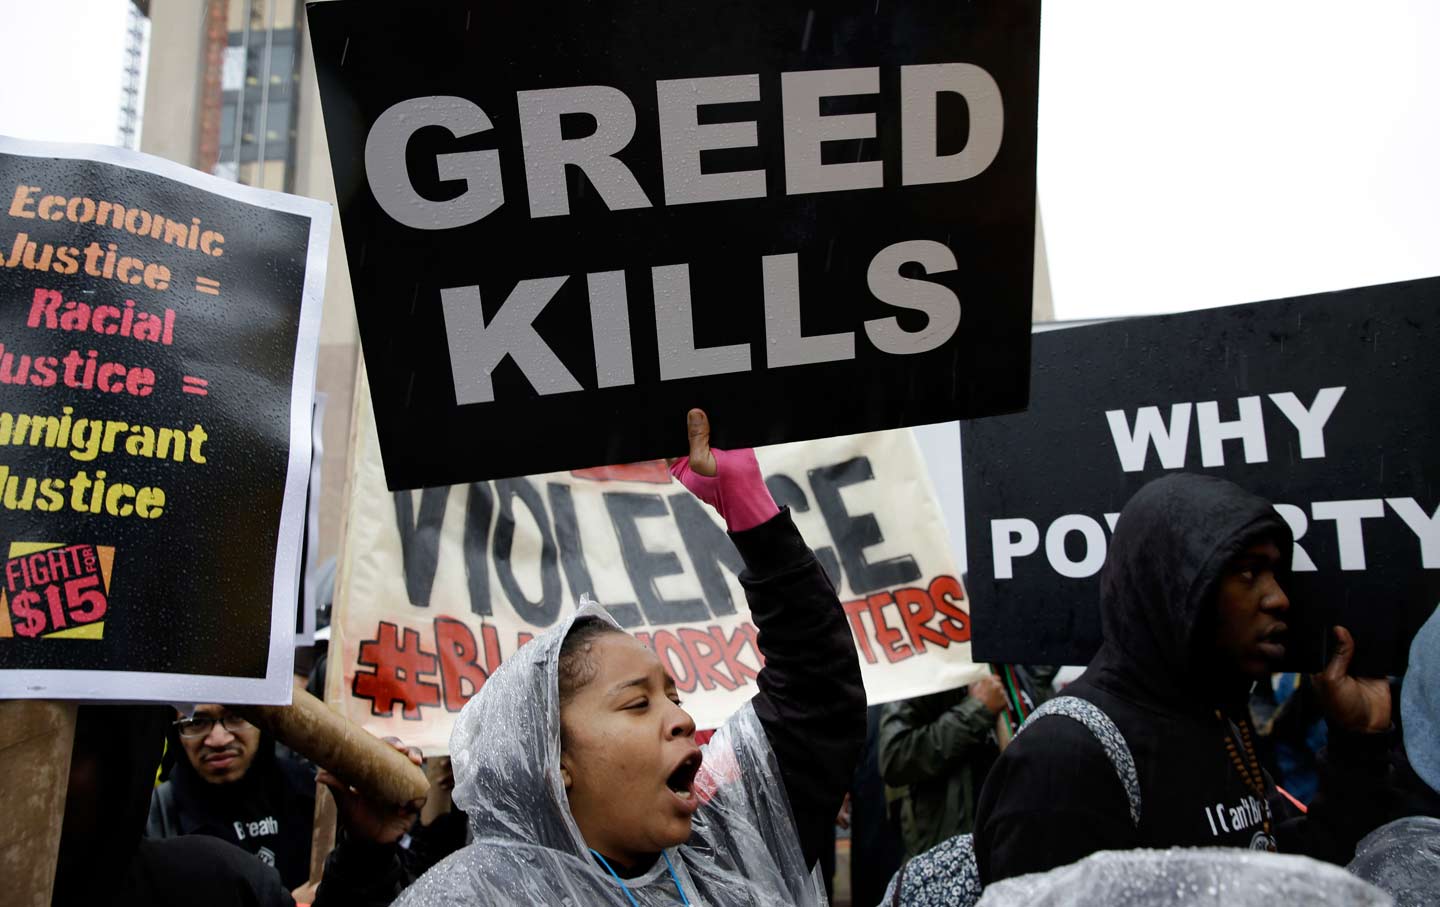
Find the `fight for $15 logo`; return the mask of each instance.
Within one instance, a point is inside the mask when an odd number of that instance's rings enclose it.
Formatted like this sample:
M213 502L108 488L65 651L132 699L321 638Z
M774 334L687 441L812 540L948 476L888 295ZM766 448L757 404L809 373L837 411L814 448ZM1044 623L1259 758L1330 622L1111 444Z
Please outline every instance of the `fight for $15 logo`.
M4 588L0 593L0 637L102 638L115 549L109 546L39 542L13 542L3 568Z

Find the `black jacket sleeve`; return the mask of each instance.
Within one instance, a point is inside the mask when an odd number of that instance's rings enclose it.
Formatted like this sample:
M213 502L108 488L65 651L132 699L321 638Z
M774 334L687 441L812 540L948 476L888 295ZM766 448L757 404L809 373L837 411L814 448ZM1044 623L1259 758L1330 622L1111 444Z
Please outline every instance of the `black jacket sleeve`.
M1319 788L1306 814L1302 815L1276 792L1270 798L1272 811L1277 817L1276 837L1280 852L1306 855L1342 866L1353 859L1356 845L1365 835L1404 812L1396 798L1397 787L1392 776L1391 750L1395 742L1395 732L1364 734L1343 731L1332 726L1328 729L1328 742L1318 761Z
M91 900L57 900L53 903L96 903L113 904L117 907L153 907L157 905L203 903L217 907L295 907L295 902L284 886L278 872L238 846L209 835L196 834L165 839L145 839L138 847L126 877L115 892L105 891L100 898Z
M402 860L398 844L384 845L348 838L342 830L338 836L336 845L327 858L322 879L312 907L387 907L415 880L415 876Z
M814 865L823 850L833 845L835 818L852 778L866 734L866 701L855 645L835 589L799 533L786 509L762 525L731 535L747 566L739 579L746 592L765 665L759 675L753 705L776 757L807 865Z
M465 813L456 808L441 816L428 827L417 824L412 831L409 848L402 848L396 844L383 845L349 838L341 830L335 848L329 855L313 907L386 907L417 879L442 859L464 846L467 820Z
M1080 723L1060 716L1039 720L1008 746L984 783L979 800L974 845L980 877L984 885L1022 874L1045 871L1077 861L1099 850L1134 848L1139 840L1129 812L1129 801L1118 775L1093 734Z

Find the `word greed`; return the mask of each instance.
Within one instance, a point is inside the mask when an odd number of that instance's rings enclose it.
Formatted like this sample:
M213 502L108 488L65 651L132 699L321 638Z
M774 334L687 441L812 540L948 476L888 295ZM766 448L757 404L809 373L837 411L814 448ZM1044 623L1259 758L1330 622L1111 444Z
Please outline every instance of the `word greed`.
M568 167L581 171L609 210L648 208L653 204L629 167L617 157L636 135L636 109L624 92L606 85L517 91L518 120L531 219L569 215ZM492 129L489 115L468 99L437 95L397 102L378 117L367 136L364 157L369 188L383 211L400 224L418 230L447 230L478 222L505 204L498 150L440 153L433 159L439 179L464 182L464 191L446 201L426 198L416 189L405 159L410 141L418 130L440 126L458 139ZM971 63L900 66L900 184L909 186L963 181L985 172L1000 151L1004 116L999 86L985 70ZM441 293L458 404L494 402L491 373L507 355L540 395L581 391L581 385L532 325L569 278L562 276L521 280L487 325L477 285L442 289ZM700 122L700 107L760 101L760 77L753 74L656 81L661 171L666 206L765 197L769 191L765 170L706 173L701 165L701 152L758 146L757 121ZM876 138L876 113L822 115L821 99L880 93L879 68L784 72L780 74L785 195L876 189L885 185L882 160L822 163L823 144ZM933 351L953 337L960 320L960 301L948 288L900 275L901 265L919 264L927 275L958 269L952 250L938 242L919 240L890 244L875 255L866 274L870 291L880 302L926 315L925 327L906 332L894 317L867 321L863 329L870 343L886 354L905 355ZM659 265L651 268L661 381L750 370L750 345L695 347L688 264ZM802 336L797 254L766 255L762 260L768 368L854 359L854 333ZM587 273L598 387L634 384L624 270ZM959 152L938 154L938 96L949 93L963 97L969 113L969 135ZM563 137L561 119L578 113L594 118L595 130L583 137Z

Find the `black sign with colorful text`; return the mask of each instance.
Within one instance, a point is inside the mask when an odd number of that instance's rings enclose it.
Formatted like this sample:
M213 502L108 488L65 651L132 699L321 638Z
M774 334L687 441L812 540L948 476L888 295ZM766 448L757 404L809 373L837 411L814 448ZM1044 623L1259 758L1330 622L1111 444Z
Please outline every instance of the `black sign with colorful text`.
M1098 575L1123 504L1146 482L1177 470L1221 476L1272 501L1294 533L1293 574L1287 582L1294 668L1318 669L1330 624L1341 623L1355 633L1360 670L1399 673L1405 665L1410 640L1440 599L1440 378L1434 351L1440 336L1440 277L1276 301L1047 331L1034 336L1033 402L1026 413L965 423L962 430L969 583L974 599L975 657L1000 662L1084 664L1100 644Z
M309 22L363 346L389 487L412 488L664 457L684 444L672 427L692 405L708 409L721 447L753 446L1014 411L1026 403L1034 234L1040 0L802 3L785 0L725 4L650 0L623 3L468 2L310 4Z
M48 145L0 139L0 442L0 695L193 700L224 690L229 701L278 701L276 644L290 636L308 460L318 297L328 225L324 206L227 183L155 158L112 149Z

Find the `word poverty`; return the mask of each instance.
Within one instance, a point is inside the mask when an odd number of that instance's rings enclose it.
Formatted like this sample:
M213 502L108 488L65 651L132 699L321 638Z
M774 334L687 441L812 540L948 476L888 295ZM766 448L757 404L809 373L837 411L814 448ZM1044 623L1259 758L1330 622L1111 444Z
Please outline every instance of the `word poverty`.
M1266 413L1290 428L1300 459L1323 459L1326 455L1324 428L1343 399L1345 386L1319 388L1308 406L1293 391L1238 398L1235 419L1223 419L1218 401L1186 402L1171 404L1168 417L1156 406L1141 407L1132 415L1120 409L1105 412L1119 464L1125 473L1143 472L1152 450L1162 468L1175 471L1193 465L1197 446L1199 465L1207 469L1225 466L1227 454L1241 456L1246 464L1265 463L1271 459L1266 436ZM1314 523L1330 523L1335 536L1340 571L1366 570L1365 520L1398 518L1414 535L1423 569L1440 569L1440 508L1429 514L1414 497L1397 497L1313 501L1308 508L1278 501L1274 506L1294 534L1293 571L1314 572L1320 569L1302 543ZM1107 545L1106 531L1095 517L1074 512L1054 519L1044 531L1045 557L1052 571L1075 580L1097 574L1104 562ZM1041 545L1041 529L1032 519L999 518L990 520L994 575L997 580L1013 580L1017 561L1037 554ZM1120 514L1104 513L1105 524L1112 533Z
M778 194L765 169L706 173L700 162L706 152L759 147L758 120L723 120L706 107L761 101L760 75L748 74L657 81L661 199L652 199L620 156L637 133L636 107L623 91L603 84L516 91L529 218L559 218L572 213L567 168L581 172L609 211L736 201ZM369 130L364 149L366 176L374 199L391 219L415 230L452 230L476 223L506 205L498 150L451 152L413 163L465 188L451 199L429 199L417 189L406 150L416 132L440 127L459 140L491 130L493 124L485 109L454 95L403 100L384 111ZM904 186L960 182L982 174L996 159L1004 132L1004 109L996 79L978 65L958 62L899 66L899 183ZM539 395L580 392L581 382L534 328L537 319L571 277L561 275L520 279L490 319L483 314L479 285L443 287L441 297L457 402L462 405L495 401L491 372L508 356ZM880 94L881 69L870 67L781 73L778 130L783 137L783 194L791 196L878 189L885 185L885 161L824 162L826 143L877 138L877 113L824 114L830 102ZM955 254L942 242L918 238L888 244L875 253L865 275L873 298L906 315L869 319L860 326L867 342L884 354L903 356L936 350L956 335L962 303L952 290L921 277L958 270ZM650 267L661 381L751 371L750 345L695 347L689 264L668 262ZM856 331L803 335L798 252L762 256L766 368L810 365L855 359ZM609 389L636 383L623 269L586 273L598 387ZM969 133L961 149L941 155L938 149L939 98L943 95L962 97L969 112ZM561 122L578 115L594 121L592 133L568 137Z

